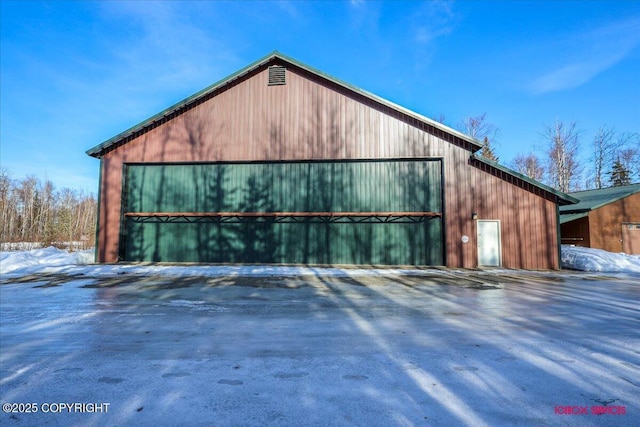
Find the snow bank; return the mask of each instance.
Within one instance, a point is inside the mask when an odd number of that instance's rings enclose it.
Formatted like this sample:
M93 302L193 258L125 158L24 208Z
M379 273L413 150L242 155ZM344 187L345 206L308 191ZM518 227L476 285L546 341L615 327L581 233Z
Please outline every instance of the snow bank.
M561 250L561 257L562 267L577 270L592 272L611 272L640 273L640 255L628 255L624 253L613 253L598 249L562 245Z
M403 274L415 274L418 270L355 268L344 269L340 268L320 268L301 266L243 265L155 265L133 264L93 264L94 254L93 250L80 251L71 253L53 247L49 248L14 252L0 252L0 274L7 275L14 277L30 274L47 273L70 274L83 274L95 276L123 274L146 275L161 275L181 277L196 276L216 277L225 276L247 276L256 277L313 275L319 272L326 276L340 276L338 277L365 275Z
M93 262L94 254L93 250L70 252L51 247L27 251L7 252L0 252L0 274L23 272L26 273L35 272L48 267L54 267L80 265L87 264Z
M323 275L338 276L378 275L391 274L414 274L420 270L353 268L348 269L330 268L270 266L266 265L228 266L176 266L121 264L116 265L106 264L87 265L93 263L94 249L82 251L70 252L52 247L28 251L8 252L0 252L0 274L8 274L12 276L39 273L110 274L163 274L173 276L250 276L295 275L316 274L320 269ZM562 245L562 267L577 270L596 272L640 273L640 255L627 255L623 253L611 253L602 250Z

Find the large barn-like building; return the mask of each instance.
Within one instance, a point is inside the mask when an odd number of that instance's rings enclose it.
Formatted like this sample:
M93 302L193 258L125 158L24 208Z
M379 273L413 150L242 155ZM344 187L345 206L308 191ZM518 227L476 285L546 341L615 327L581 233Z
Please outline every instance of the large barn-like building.
M477 155L481 144L467 135L336 79L275 51L262 59L86 152L101 160L97 262L130 261L232 263L410 265L442 265L452 267L500 266L509 268L559 269L558 205L574 203L574 199Z

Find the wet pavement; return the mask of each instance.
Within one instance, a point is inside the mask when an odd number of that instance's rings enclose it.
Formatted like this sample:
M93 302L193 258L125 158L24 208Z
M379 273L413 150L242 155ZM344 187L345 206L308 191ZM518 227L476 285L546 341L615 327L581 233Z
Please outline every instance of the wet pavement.
M35 275L0 279L0 395L3 406L0 422L3 426L167 425L240 426L289 425L322 426L355 426L640 425L640 276L569 273L529 273L505 271L419 270L410 273L324 275L320 268L314 274L257 276L184 276L125 274Z

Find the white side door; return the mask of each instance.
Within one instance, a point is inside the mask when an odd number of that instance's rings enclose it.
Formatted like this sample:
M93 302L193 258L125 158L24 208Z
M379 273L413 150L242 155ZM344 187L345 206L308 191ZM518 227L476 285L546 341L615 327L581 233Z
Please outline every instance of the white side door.
M477 220L477 235L478 257L478 266L501 266L501 250L500 221L496 220Z

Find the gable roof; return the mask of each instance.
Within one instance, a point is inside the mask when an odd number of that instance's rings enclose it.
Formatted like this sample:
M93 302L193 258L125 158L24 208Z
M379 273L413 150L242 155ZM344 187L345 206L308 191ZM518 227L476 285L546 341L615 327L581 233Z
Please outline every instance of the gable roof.
M640 183L631 185L614 187L570 193L570 196L578 200L577 204L570 206L564 206L560 207L561 221L562 224L587 216L589 212L627 197L640 192Z
M474 152L482 148L482 144L470 136L449 127L364 90L349 84L276 51L270 54L240 70L149 118L94 147L86 151L89 156L100 158L109 151L139 136L195 106L207 100L221 90L258 69L274 63L289 65L303 70L313 75L388 108L395 110L410 117L454 136L469 144Z
M473 154L482 148L482 143L472 137L429 118L336 78L300 62L277 51L275 51L266 56L206 88L183 100L94 147L85 152L92 157L100 158L110 151L128 142L198 105L257 70L275 63L295 67L317 77L382 106L389 108L434 128L447 133L463 141L471 152L473 158L494 168L534 186L556 197L559 204L568 204L577 203L578 200L488 159Z

